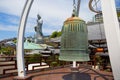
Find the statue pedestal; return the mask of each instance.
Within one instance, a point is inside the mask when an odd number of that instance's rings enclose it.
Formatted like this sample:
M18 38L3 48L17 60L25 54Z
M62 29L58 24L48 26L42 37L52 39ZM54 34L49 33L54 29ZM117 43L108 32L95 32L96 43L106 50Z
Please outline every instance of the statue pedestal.
M32 76L28 76L22 77L17 76L12 79L14 80L32 80Z

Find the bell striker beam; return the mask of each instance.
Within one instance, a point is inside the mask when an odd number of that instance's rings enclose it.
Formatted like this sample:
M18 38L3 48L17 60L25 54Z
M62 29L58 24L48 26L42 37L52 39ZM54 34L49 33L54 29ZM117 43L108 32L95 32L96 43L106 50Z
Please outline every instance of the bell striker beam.
M120 80L120 62L119 64L120 56L120 29L117 16L115 4L115 0L101 0L102 11L103 15L104 25L105 31L107 42L109 54L111 65L114 77L115 80Z
M17 49L17 63L18 73L18 77L25 77L26 75L25 69L24 56L24 35L26 23L29 12L32 4L34 0L26 0L26 2L22 13L20 23L18 32L18 36Z

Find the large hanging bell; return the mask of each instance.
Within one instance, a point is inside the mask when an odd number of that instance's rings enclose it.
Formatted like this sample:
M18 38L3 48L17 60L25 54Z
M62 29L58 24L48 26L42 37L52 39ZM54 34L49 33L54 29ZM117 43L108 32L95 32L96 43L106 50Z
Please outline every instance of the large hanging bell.
M62 28L61 44L60 57L59 55L59 60L68 61L89 61L88 46L88 35L87 26L85 22L86 21L84 21L78 17L75 16L75 15L71 15L73 16L69 18L64 22L64 24Z

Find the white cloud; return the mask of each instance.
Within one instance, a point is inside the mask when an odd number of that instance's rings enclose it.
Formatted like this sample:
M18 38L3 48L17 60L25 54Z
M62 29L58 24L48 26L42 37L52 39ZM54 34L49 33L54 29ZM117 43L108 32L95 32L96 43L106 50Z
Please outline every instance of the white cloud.
M51 34L52 32L56 30L60 30L63 24L63 23L66 19L67 18L71 16L73 4L71 3L74 1L70 0L34 0L34 2L30 11L27 25L26 26L26 32L30 32L33 33L34 31L34 27L36 24L36 17L37 19L36 15L39 13L41 15L44 22L43 27L43 33L47 34ZM8 14L15 15L19 17L20 17L22 10L26 0L1 0L0 3L0 12L6 13ZM82 4L81 3L80 13L80 17L86 21L89 21L93 15L93 13L89 10L88 5L88 1L90 0L81 0ZM8 28L11 28L13 31L17 31L18 27L19 26L9 26L8 24ZM11 30L6 28L0 26L1 28L1 30ZM15 23L18 22L13 20L14 24Z
M17 24L15 25L11 25L13 24L8 25L9 24L5 25L7 24L0 24L0 30L5 31L13 31L18 32L19 24L18 26L19 20L14 18L13 19L11 18L10 17L8 21L10 21L10 23L13 23L14 20L14 24ZM32 21L34 22L30 21L35 19L29 19L29 21L27 23L26 29L26 33L29 32L33 33L34 31L34 25L35 27L34 23L35 25L34 21Z
M0 0L0 11L6 13L15 15L20 16L20 15L22 11L23 5L24 7L25 0Z
M0 23L0 30L7 31L17 31L18 27L17 29L17 26L13 26L9 25L7 26L5 25L1 25Z
M31 9L29 16L29 17L36 18L36 16L39 12L40 14L43 18L44 19L46 20L51 19L49 20L54 19L59 19L61 20L66 19L66 18L71 16L72 8L72 0L71 1L67 0L34 0L34 2ZM22 11L22 9L25 3L25 0L10 0L13 1L9 3L8 0L1 0L0 5L0 11L11 14L20 16L20 15ZM84 4L81 4L81 8L80 8L81 10L80 11L81 17L84 17L85 14L89 14L88 11L89 13L88 5L88 1L90 0L83 0L80 2ZM83 12L84 14L84 15L82 14Z

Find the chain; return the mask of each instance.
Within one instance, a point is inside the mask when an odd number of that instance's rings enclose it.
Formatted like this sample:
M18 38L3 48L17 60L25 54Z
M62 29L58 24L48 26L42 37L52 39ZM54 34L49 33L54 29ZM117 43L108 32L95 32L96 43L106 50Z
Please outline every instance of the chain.
M73 1L73 6L75 6L76 5L76 1L74 0Z

